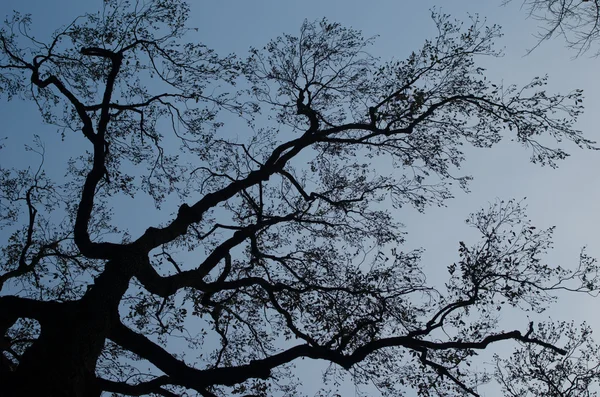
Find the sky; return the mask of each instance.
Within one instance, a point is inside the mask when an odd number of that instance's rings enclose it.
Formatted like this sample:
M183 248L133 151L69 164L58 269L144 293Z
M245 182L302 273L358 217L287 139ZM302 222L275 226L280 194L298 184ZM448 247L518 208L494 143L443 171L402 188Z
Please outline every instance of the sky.
M488 69L486 76L492 80L521 84L528 82L534 76L549 74L549 91L567 92L579 88L584 88L586 109L577 126L590 139L600 141L598 123L600 104L600 80L596 77L600 60L583 55L573 60L575 53L565 48L563 40L557 39L544 43L527 56L527 51L538 43L534 35L538 25L535 20L529 19L519 0L502 7L500 0L375 1L335 0L277 1L273 0L219 1L194 1L189 25L198 28L198 39L221 54L234 53L244 56L250 46L261 46L281 33L296 33L304 19L313 20L323 17L360 30L367 36L379 35L371 53L384 59L403 59L414 50L418 50L425 39L435 37L435 26L429 17L433 6L462 20L469 14L478 13L490 23L502 25L505 35L497 44L506 54L500 59L481 59L481 64ZM580 249L585 245L590 256L600 258L598 239L600 185L597 174L600 169L600 152L583 151L574 146L567 146L572 156L560 163L558 170L529 163L529 152L507 140L491 150L469 150L463 172L474 176L469 195L458 190L444 208L428 208L424 214L404 211L408 247L425 247L423 265L433 273L438 266L445 267L457 258L458 241L473 234L464 222L468 214L496 200L527 197L528 212L533 224L541 228L555 226L555 249L550 253L549 261L563 266L576 265ZM0 164L34 162L35 158L19 149L23 143L30 142L33 134L39 134L47 142L48 154L47 165L59 160L71 148L61 143L52 128L41 126L39 117L31 104L14 101L0 104L0 137L8 136L11 150L0 152ZM3 0L0 4L0 16L8 15L13 9L33 14L34 28L41 37L86 11L101 8L101 0L81 1ZM588 321L600 339L600 318L597 314L598 301L585 296L565 296L547 315L557 320ZM122 215L133 229L145 230L149 209L131 201L123 204ZM506 328L516 327L525 328L526 324L507 318ZM76 138L66 143L75 147L82 142ZM51 150L56 145L62 145L58 151Z

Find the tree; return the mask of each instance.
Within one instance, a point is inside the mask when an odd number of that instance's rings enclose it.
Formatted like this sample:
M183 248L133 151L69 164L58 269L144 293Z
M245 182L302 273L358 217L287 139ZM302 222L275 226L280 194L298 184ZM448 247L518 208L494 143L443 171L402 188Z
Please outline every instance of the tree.
M161 0L145 5L106 1L102 13L86 15L54 33L47 43L29 34L30 18L16 13L1 31L0 89L4 97L35 101L45 122L58 126L65 139L82 134L88 144L66 162L67 180L55 181L44 167L46 148L41 137L28 148L41 156L39 169L1 169L1 225L9 236L1 251L0 331L3 335L0 377L4 396L92 396L107 392L125 395L261 395L294 392L293 363L302 358L331 362L333 378L339 369L350 370L356 382L371 382L386 394L410 386L422 395L466 392L475 395L481 375L468 369L475 352L507 339L561 355L567 353L538 324L524 324L523 330L503 331L496 314L510 306L542 311L560 289L588 292L597 291L596 262L583 254L575 271L549 266L542 257L550 244L552 230L537 230L528 223L521 202L498 202L468 218L483 238L472 246L460 241L458 262L448 264L449 279L444 289L427 284L419 263L421 252L402 249L404 233L396 217L402 207L413 206L422 211L451 197L453 182L465 188L469 177L457 175L464 158L462 144L489 148L508 135L531 151L533 162L554 165L568 154L551 141L570 141L585 149L594 145L571 126L582 110L580 90L561 96L544 92L545 78L536 78L525 87L494 85L475 62L476 56L496 56L492 41L501 33L473 18L468 29L444 15L432 15L440 34L404 61L381 62L366 52L372 41L356 31L325 20L303 23L299 36L283 35L243 59L220 56L203 45L185 42L195 32L185 27L189 9L178 0ZM142 233L132 236L111 211L123 196L153 198L157 211ZM222 123L237 116L244 131L231 133Z
M533 348L530 344L518 350L508 359L497 359L496 376L499 380L505 394L512 397L527 395L536 396L548 395L559 396L596 396L600 379L600 365L599 348L590 340L591 328L585 325L577 329L573 324L562 322L557 324L545 324L540 327L539 334L547 341L558 342L561 336L566 337L567 341L564 347L566 353L560 356L556 352L549 349L542 350Z
M593 48L596 42L600 37L600 2L596 0L591 1L587 0L524 0L523 4L528 7L530 16L537 20L541 21L545 26L539 34L540 43L556 36L562 36L566 41L568 46L574 49L580 54ZM595 55L600 55L600 49L594 49ZM505 4L511 1L507 0Z

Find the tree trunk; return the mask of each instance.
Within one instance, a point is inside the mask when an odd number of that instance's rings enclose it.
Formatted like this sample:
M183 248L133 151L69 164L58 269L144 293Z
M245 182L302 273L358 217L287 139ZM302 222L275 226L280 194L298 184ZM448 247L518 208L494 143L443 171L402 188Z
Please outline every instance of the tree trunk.
M9 397L92 397L99 396L101 391L96 384L96 365L110 330L111 319L118 315L119 302L126 291L132 276L132 266L128 264L109 262L103 272L81 300L73 302L66 302L57 307L57 312L45 317L44 321L40 323L41 331L38 338L23 356L16 370L10 377L7 394L0 394Z
M81 305L77 304L78 308L72 308L69 312L75 309L80 315L72 316L71 313L55 316L53 323L42 324L40 337L24 355L14 375L11 383L12 389L9 395L16 397L37 396L62 397L99 396L100 392L95 387L95 365L104 344L104 327L92 328L90 323L82 317Z

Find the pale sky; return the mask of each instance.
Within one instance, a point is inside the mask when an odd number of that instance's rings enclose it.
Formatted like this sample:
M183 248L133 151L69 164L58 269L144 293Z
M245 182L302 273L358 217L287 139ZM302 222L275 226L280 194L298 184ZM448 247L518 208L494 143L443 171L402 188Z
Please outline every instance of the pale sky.
M596 78L600 60L585 56L572 60L575 53L568 50L560 39L544 43L530 55L525 56L527 49L535 45L536 21L529 19L517 0L505 7L500 6L501 0L456 0L398 1L315 0L297 1L272 0L214 1L195 1L189 26L199 28L198 39L221 54L236 53L243 57L250 46L260 47L281 33L297 33L304 19L313 20L325 17L363 31L366 36L380 35L371 52L385 60L392 58L403 59L413 50L418 50L425 39L435 37L435 26L429 17L431 8L435 7L460 19L466 19L467 14L478 13L490 23L502 25L505 36L497 42L499 48L504 48L505 56L499 59L479 59L480 63L488 68L487 79L522 85L535 76L550 75L548 91L566 92L579 88L585 91L585 113L577 126L590 139L600 141L600 79ZM407 246L426 248L423 264L434 280L438 269L443 269L457 259L458 241L473 242L473 234L463 221L468 215L498 198L504 199L528 197L529 215L534 225L543 228L556 225L555 248L550 254L548 262L576 266L581 247L587 245L590 256L600 258L597 227L600 222L600 185L597 174L600 169L600 152L583 151L572 145L566 146L572 156L553 169L529 163L529 151L507 140L490 150L468 150L464 173L474 176L469 195L457 190L445 208L430 208L423 214L405 210L398 215L407 228ZM40 126L40 119L33 105L15 101L0 105L0 137L8 136L11 150L1 152L0 162L3 166L38 160L18 149L31 140L33 134L38 134L46 141L48 154L47 165L63 161L70 147L82 142L78 136L63 145L51 128ZM0 4L0 15L7 15L14 9L33 15L34 27L43 36L88 10L100 9L102 1L3 0ZM570 296L565 297L545 315L557 320L587 321L597 331L596 340L600 342L600 322L596 307L599 301L583 296ZM154 210L129 201L118 211L133 229L143 230L149 226L145 221L155 216L147 213ZM505 329L526 329L527 323L507 318Z

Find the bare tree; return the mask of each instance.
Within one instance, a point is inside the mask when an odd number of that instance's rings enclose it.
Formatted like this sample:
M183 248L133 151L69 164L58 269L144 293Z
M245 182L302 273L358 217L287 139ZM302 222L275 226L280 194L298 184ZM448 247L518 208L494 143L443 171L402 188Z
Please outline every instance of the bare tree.
M566 41L568 46L576 50L578 55L590 50L594 52L594 55L600 55L600 49L595 48L600 35L600 0L524 0L522 5L527 8L530 16L536 20L542 22L542 28L538 36L540 43L557 36L562 36ZM513 0L504 1L505 5Z
M508 339L561 355L566 353L549 334L536 334L534 324L504 332L496 314L507 306L544 310L557 290L596 291L596 262L584 255L575 271L550 266L543 260L553 230L537 230L528 223L520 202L498 202L468 219L483 238L473 245L459 243L459 261L448 263L448 281L443 291L427 284L419 262L421 251L402 250L404 232L397 218L400 208L441 204L452 195L452 183L465 186L470 178L458 174L464 159L463 144L489 148L508 135L530 150L533 162L553 165L568 155L555 141L591 148L593 144L571 126L582 110L580 90L560 96L544 92L545 79L536 78L526 87L494 85L475 62L476 56L496 56L493 43L500 30L474 20L466 30L445 15L432 15L440 33L404 61L383 62L367 53L371 41L358 32L327 21L304 22L299 36L285 35L250 53L249 58L221 57L203 45L185 41L195 33L184 26L190 10L178 0L162 0L146 4L106 1L102 13L86 15L57 31L46 43L30 35L30 17L16 14L0 32L0 92L9 99L21 98L35 102L45 123L56 125L67 140L81 133L88 146L74 148L66 165L67 179L55 181L45 169L46 147L40 138L29 147L41 157L39 169L2 168L0 175L0 224L7 236L0 261L0 331L2 335L0 373L3 396L96 396L106 392L123 395L294 395L293 363L302 358L329 361L334 380L338 370L349 370L357 383L370 382L387 394L410 386L423 395L462 392L476 395L478 374L468 369L476 351ZM111 214L122 195L152 198L156 204L144 232L131 236L125 223Z

